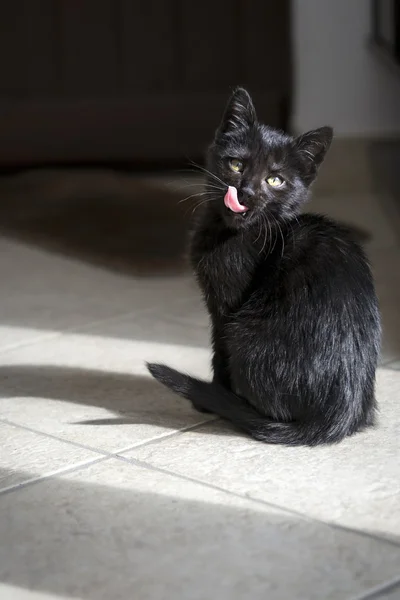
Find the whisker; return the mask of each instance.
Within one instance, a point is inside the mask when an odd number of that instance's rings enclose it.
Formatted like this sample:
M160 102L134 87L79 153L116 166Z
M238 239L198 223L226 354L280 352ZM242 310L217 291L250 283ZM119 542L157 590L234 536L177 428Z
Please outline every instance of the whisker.
M194 207L192 211L192 216L198 208L203 205L211 201L212 199L211 197L200 202Z
M213 173L204 167L201 166L197 164L193 161L190 161L191 164L198 169L211 176L225 186L228 187L228 184L227 184L221 179Z
M224 191L225 189L226 188L222 188L222 186L207 182L199 182L195 183L185 183L185 185L183 185L177 186L176 190L184 189L187 188L192 187L196 187L200 189L208 188L211 189L215 189L219 191Z
M294 250L296 246L294 245L296 244L295 239L295 234L292 223L289 222L289 223L291 230L291 236L293 243L293 244ZM298 219L295 216L296 220Z
M261 236L262 228L263 219L260 219L260 224L259 233L255 241L254 240L254 244L256 244L260 237Z
M202 192L200 192L192 194L178 201L178 204L180 204L192 198L201 196L208 195L212 194L212 192L204 191Z
M266 244L268 238L269 241L269 248L267 256L269 255L271 246L271 241L272 231L271 227L270 222L266 214L262 213L262 215L264 223L265 234L264 241L260 254L264 251Z
M274 244L272 250L270 250L270 254L271 253L274 251L276 244L278 235L277 237L277 231L275 230L276 235L275 236ZM275 224L277 223L276 220L276 219L272 214L271 216ZM271 235L272 237L272 232Z
M284 253L285 243L284 236L281 227L277 220L277 224L279 228L282 239L282 247L281 258L283 258Z
M213 200L213 198L207 198L198 202L193 206L189 206L185 212L185 218L186 218L190 210L192 215L193 214L197 208L203 204L204 204Z
M268 230L265 226L264 239L263 245L260 252L259 251L259 255L263 253L266 243L268 235ZM268 220L266 218L264 214L262 214L263 219L266 225L268 224Z
M272 253L270 252L273 252L275 246L275 242L274 241L274 246L272 246L274 229L272 222L271 224L271 218L273 221L273 215L269 215L268 213L267 217L266 217L269 224L270 232L270 242L268 251L268 255Z

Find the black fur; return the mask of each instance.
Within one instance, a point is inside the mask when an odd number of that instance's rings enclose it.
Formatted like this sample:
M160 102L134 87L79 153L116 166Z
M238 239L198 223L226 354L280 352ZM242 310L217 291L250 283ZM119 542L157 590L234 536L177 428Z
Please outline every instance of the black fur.
M336 442L374 423L376 408L374 391L375 373L380 343L380 316L370 269L363 252L346 230L323 216L300 213L309 190L332 139L332 128L326 127L293 138L259 123L250 97L244 89L238 89L232 96L208 154L207 202L200 206L191 237L191 261L211 317L213 353L213 382L200 381L161 365L147 365L153 376L168 387L192 401L196 408L222 416L255 438L268 443L298 445L313 445ZM236 186L240 203L250 207L245 215L233 213L222 201L229 185ZM285 182L281 188L273 188L265 181L271 174L280 176ZM229 162L233 157L245 163L242 173L233 173Z

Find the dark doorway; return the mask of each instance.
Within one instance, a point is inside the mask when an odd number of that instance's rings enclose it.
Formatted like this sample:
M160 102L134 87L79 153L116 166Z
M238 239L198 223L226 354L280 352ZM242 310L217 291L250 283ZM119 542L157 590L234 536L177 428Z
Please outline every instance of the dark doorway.
M199 158L218 121L231 88L239 84L249 87L263 120L275 126L286 127L291 94L290 45L290 0L203 0L199 3L182 0L34 0L15 0L2 3L0 10L0 163L1 167L45 164L134 163L140 161L178 161L187 156Z

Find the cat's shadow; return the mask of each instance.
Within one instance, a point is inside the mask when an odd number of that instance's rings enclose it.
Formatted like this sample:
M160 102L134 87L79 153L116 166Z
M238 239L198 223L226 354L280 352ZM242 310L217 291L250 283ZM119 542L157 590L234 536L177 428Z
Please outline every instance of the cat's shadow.
M195 425L193 417L198 416L198 423L206 421L208 417L214 421L216 417L195 411L188 402L169 391L150 377L125 373L107 372L101 370L43 365L38 366L26 365L0 365L0 398L15 398L16 403L20 397L35 402L35 398L67 402L71 404L84 405L107 410L110 414L105 416L102 414L89 420L75 419L73 408L65 412L65 419L71 426L76 425L98 426L139 424L152 425L160 425L173 429L185 427L184 421L187 414L187 426ZM232 433L232 429L218 421L219 425L210 429L210 433L227 434Z

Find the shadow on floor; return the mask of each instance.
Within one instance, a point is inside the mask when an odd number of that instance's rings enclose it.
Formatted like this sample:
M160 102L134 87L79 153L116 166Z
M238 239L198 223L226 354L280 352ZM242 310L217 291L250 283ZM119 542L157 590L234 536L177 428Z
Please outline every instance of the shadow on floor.
M113 171L71 172L39 172L23 173L17 176L0 180L0 235L37 246L52 253L57 253L119 273L138 276L167 275L181 272L187 268L184 257L189 216L195 205L193 197L183 204L179 201L199 190L190 183L185 187L185 183L167 185L153 184L144 179Z
M146 277L175 275L187 271L187 262L184 258L188 225L195 203L204 198L189 198L187 202L179 203L183 199L199 191L199 178L193 179L189 174L189 181L185 182L181 173L171 174L171 185L167 187L164 176L162 183L150 175L142 178L115 171L99 170L45 170L29 171L12 176L0 178L0 235L36 246L46 251L70 258L130 277ZM13 313L1 324L13 326L28 326L41 329L46 328L41 320L36 320L36 310L31 310L27 299L23 320L20 315L13 317ZM52 300L53 304L49 308L49 330L57 329L57 318L65 309L65 302L58 306L56 300ZM368 232L352 227L353 235L358 241L365 242L370 238ZM54 299L58 290L52 290ZM136 307L133 300L132 311ZM113 314L112 305L109 314ZM37 307L42 308L40 301Z
M194 195L200 191L199 181L192 178L186 183L178 172L170 177L176 181L169 186L145 179L110 170L76 171L42 171L38 170L0 179L0 234L26 243L34 244L45 250L66 256L116 272L134 276L168 275L182 272L188 267L184 258L188 225L194 206L205 197ZM369 240L369 233L352 226L351 230L355 238L362 243Z
M44 366L18 365L16 366L0 366L0 397L11 398L15 397L30 398L34 402L36 398L62 401L105 409L111 413L109 417L83 421L73 421L68 425L78 425L99 426L136 424L157 425L161 424L174 430L182 428L182 417L181 406L186 406L188 402L162 386L150 377L136 375L77 368ZM207 432L219 435L232 435L233 426L223 422ZM207 415L199 412L199 421L207 419Z
M370 589L392 579L396 573L400 548L389 543L275 510L273 506L256 504L220 491L121 460L113 459L67 475L55 477L0 496L0 582L13 586L14 599L18 597L18 588L44 592L63 597L95 600L110 598L115 600L172 598L176 600L215 598L222 600L249 598L256 600L292 598L307 600L360 597Z

